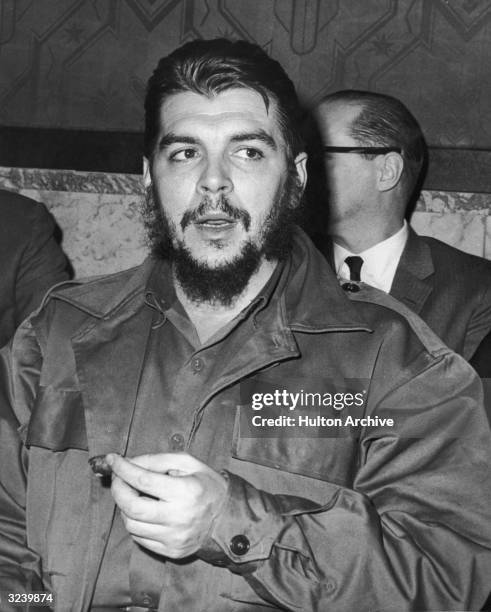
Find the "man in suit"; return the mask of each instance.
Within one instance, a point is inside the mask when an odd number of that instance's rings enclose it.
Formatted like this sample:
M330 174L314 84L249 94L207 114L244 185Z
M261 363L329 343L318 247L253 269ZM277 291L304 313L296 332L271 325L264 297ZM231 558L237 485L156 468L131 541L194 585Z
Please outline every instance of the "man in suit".
M54 220L43 205L28 198L5 190L0 190L0 346L4 345L14 333L17 327L41 302L44 295L51 286L69 277L66 258L53 235L55 227Z
M417 235L407 224L405 217L409 204L417 190L426 156L426 147L423 135L415 118L399 100L386 95L366 91L346 90L326 96L317 108L315 114L321 135L329 195L329 215L328 232L331 239L318 240L318 246L331 261L339 277L363 281L391 294L421 316L449 347L469 359L491 327L491 262L462 252L436 239ZM357 289L356 283L349 283L346 288Z

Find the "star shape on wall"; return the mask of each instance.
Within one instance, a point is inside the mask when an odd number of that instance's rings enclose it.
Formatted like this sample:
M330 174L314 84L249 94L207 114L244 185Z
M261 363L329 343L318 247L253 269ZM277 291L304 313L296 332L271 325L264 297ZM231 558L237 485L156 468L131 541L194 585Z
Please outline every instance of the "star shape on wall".
M381 55L390 56L394 43L390 41L390 35L385 35L387 34L383 33L370 42L372 48L368 49L376 55Z
M82 41L82 36L85 29L76 23L72 23L69 27L65 28L64 32L68 40L73 43L78 44Z

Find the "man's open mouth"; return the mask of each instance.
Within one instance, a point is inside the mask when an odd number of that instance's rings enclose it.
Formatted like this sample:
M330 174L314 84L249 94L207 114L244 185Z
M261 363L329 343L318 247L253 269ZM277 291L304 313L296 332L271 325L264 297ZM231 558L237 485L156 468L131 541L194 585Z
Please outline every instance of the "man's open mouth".
M224 214L209 214L201 216L193 222L199 227L214 229L224 229L229 228L236 224L238 220Z

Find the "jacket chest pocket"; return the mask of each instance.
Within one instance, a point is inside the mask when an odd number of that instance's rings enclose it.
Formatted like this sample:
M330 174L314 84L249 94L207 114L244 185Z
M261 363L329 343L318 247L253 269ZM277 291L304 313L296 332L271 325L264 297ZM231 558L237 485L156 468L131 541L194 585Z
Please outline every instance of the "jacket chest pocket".
M250 472L246 478L263 473L269 490L280 482L283 493L302 494L298 491L285 491L284 487L302 488L305 482L307 491L318 489L323 491L328 483L335 486L352 487L358 460L358 432L356 427L348 426L349 417L363 415L369 382L363 379L332 377L280 375L278 370L251 377L240 383L240 404L236 409L232 449L234 468Z
M358 440L353 437L320 437L312 435L291 437L291 432L286 430L286 426L279 426L274 429L274 437L250 437L250 432L241 427L241 406L237 406L233 438L231 471L241 476L257 487L276 493L295 495L311 499L324 504L326 494L330 495L339 487L352 487L357 464L358 450Z
M36 401L27 430L26 441L26 446L36 446L56 451L61 451L72 448L83 450L88 448L83 404L80 392L76 389L59 389L52 386L40 386L37 393Z

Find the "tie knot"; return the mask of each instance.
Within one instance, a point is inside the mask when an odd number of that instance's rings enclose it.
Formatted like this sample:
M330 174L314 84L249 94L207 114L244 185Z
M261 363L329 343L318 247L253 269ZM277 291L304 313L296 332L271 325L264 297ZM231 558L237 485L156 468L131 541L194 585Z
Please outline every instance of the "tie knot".
M349 268L350 272L350 280L355 281L361 281L360 273L363 263L363 259L359 256L347 256L345 261Z

